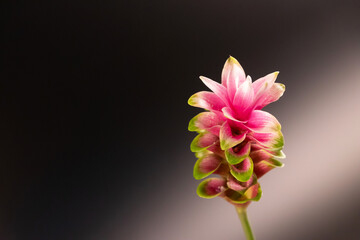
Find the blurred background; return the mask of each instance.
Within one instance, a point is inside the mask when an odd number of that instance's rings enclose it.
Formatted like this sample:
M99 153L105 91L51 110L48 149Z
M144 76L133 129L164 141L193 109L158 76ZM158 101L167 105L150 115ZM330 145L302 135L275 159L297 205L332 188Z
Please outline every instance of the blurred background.
M284 168L273 170L261 179L263 194L261 201L250 205L248 212L257 239L360 239L360 1L342 0L299 1L265 0L127 1L118 0L96 1L11 1L8 6L2 8L4 24L3 65L0 87L0 240L99 240L194 240L245 239L234 208L221 199L204 200L198 197L195 192L198 182L192 178L192 169L196 159L188 147L195 134L187 131L188 121L201 110L187 106L187 100L193 93L207 89L197 77L202 74L219 82L223 64L230 54L239 60L245 70L254 80L276 70L281 71L277 81L286 84L286 92L280 100L265 108L282 122L287 157Z

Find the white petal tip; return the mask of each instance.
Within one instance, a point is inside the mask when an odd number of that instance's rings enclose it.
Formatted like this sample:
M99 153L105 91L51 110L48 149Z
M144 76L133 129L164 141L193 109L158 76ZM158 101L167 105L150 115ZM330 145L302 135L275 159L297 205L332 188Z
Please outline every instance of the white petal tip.
M247 81L251 83L252 81L252 79L250 75L249 74L246 78Z

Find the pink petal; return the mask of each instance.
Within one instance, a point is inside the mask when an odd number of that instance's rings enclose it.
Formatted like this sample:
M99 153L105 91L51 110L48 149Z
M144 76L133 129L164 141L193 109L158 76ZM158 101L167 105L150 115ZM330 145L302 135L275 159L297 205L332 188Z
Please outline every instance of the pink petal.
M207 179L200 183L197 189L197 193L200 197L207 198L213 198L219 195L226 190L226 181L223 179L213 178L209 178L211 179Z
M248 128L252 131L257 132L267 133L268 132L278 131L282 128L280 124L274 116L267 112L259 110L253 110L248 121L245 125Z
M257 201L261 198L262 192L260 186L255 179L252 183L252 185L248 187L244 192L244 190L240 191L236 191L232 189L227 189L223 197L228 201L236 206L240 205L246 207L249 203L249 201Z
M227 186L231 189L235 190L236 191L240 191L244 190L252 185L254 181L254 177L252 175L249 180L245 182L241 182L235 179L234 177L230 176L228 179Z
M254 172L258 179L259 178L260 178L268 172L274 168L274 167L268 165L263 163L260 163L254 166Z
M245 139L247 131L246 130L238 129L232 129L228 122L225 122L222 126L220 132L220 145L222 150L225 150L233 147L240 143Z
M208 154L207 154L203 157L198 159L194 167L193 175L195 179L201 179L209 175L218 169L222 161L222 158L214 154L210 153Z
M220 84L206 77L200 76L200 78L205 85L211 90L225 103L229 106L229 102L226 88Z
M283 159L286 157L283 151L272 151L261 147L259 150L253 150L251 151L250 156L255 164L263 160L272 159L272 158L275 159L280 160L278 159ZM252 149L254 148L254 145L252 145Z
M233 176L239 181L244 182L248 181L251 177L253 172L253 163L250 157L247 157L240 163L236 165L230 165L230 171L232 175Z
M202 133L195 137L190 146L191 151L194 152L199 152L204 150L210 146L215 144L218 142L219 138L215 135L208 132L204 132L206 133Z
M223 110L222 111L225 117L229 119L239 123L243 123L247 121L244 121L237 119L236 114L230 107L225 107L221 109Z
M266 159L272 159L270 158L275 157L270 153L268 152L263 149L255 151L253 151L250 153L250 157L251 157L255 165L258 161L259 162Z
M274 159L270 159L272 158L268 159L265 159L254 164L254 172L258 178L262 177L265 174L271 170L277 167L281 167L280 168L284 166L282 163Z
M271 88L263 93L258 99L256 103L256 108L254 109L261 109L267 105L273 102L278 100L283 94L285 90L285 85L278 83L274 83Z
M236 59L230 56L225 63L222 73L222 85L226 87L228 92L229 99L231 100L235 97L236 90L241 84L241 83L245 81L246 76L244 70Z
M234 111L236 113L235 118L241 120L247 120L253 108L254 98L254 91L252 87L251 81L251 77L249 76L248 76L245 82L243 82L237 90L233 101Z
M202 108L209 110L212 110L221 111L222 108L226 106L226 104L214 93L205 91L201 91L191 96L188 101L188 104L191 106Z
M200 132L205 131L205 130L214 134L215 135L219 136L219 133L221 126L226 119L224 118L222 114L217 114L214 112L202 112L190 120L188 128L189 131L195 131Z
M239 144L232 148L225 150L225 155L227 160L229 164L233 165L238 164L242 161L248 156L250 152L251 146L250 142L243 141L243 142Z
M215 171L220 164L222 160L221 158L213 154L210 154L203 158L199 165L199 169L200 171L205 173L213 171Z
M249 200L253 199L257 197L260 192L261 195L261 191L259 183L256 183L256 184L252 186L247 190L245 191L244 196Z
M244 172L248 171L251 167L251 163L252 161L249 157L247 158L239 164L235 166L233 166L233 170L237 172Z
M275 132L268 133L264 133L250 132L252 133L247 135L251 140L255 141L255 143L260 145L268 149L270 149L274 151L277 150L281 150L284 144L284 139L281 131L273 131Z
M262 94L267 90L271 88L275 81L279 73L280 72L274 72L256 80L252 85L254 89L254 91L256 98L260 96Z
M219 138L215 143L208 147L207 150L214 153L223 158L225 158L223 150L221 150Z
M208 194L211 195L217 194L224 190L221 188L224 187L225 183L225 180L223 179L213 179L207 183L207 187L206 189Z
M227 164L224 160L219 167L214 173L213 171L213 174L217 174L221 176L227 177L229 175L229 171L230 171L228 163ZM222 158L223 160L223 157Z

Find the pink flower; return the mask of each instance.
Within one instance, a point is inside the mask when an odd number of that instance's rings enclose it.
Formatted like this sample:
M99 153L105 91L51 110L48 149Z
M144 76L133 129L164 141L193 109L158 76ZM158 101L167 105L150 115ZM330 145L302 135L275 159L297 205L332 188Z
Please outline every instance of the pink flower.
M213 174L218 174L222 178L209 178L200 183L197 192L200 197L209 198L220 196L235 205L259 200L261 196L261 189L257 179L275 167L280 167L284 165L278 160L285 157L282 151L284 142L280 124L274 116L261 109L270 103L279 99L283 94L285 86L275 81L279 72L269 74L253 82L250 76L246 76L243 69L236 59L230 56L226 62L223 69L220 84L206 77L199 77L212 92L203 91L195 94L188 100L189 105L209 110L199 114L189 121L189 131L195 131L199 133L191 144L191 149L198 158L194 168L194 179L201 179Z

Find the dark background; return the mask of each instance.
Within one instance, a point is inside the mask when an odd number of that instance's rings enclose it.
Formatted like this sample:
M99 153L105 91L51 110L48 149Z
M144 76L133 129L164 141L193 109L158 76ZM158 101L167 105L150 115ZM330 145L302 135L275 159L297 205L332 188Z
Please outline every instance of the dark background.
M194 135L186 131L188 122L199 110L189 107L186 102L189 96L206 88L197 77L202 74L219 82L222 65L230 54L239 60L245 70L254 80L270 72L280 70L279 81L286 85L287 91L282 99L268 108L283 124L285 137L311 131L296 124L295 111L305 108L302 103L312 104L317 97L311 90L315 84L328 99L329 83L336 82L320 74L337 69L359 69L360 50L360 1L260 1L202 1L74 1L21 2L12 0L3 10L4 25L3 62L0 90L0 190L0 240L111 239L220 239L241 239L242 233L233 210L220 200L212 200L212 208L207 207L208 201L196 198L195 189L198 182L192 179L192 169L195 159L188 147ZM359 177L351 174L355 178L351 192L354 204L324 221L305 215L282 216L280 211L275 220L283 227L270 229L264 227L272 222L261 224L263 213L252 216L259 239L359 239L359 207L354 201L359 198ZM339 195L333 189L312 201L327 205L317 213L307 207L300 212L312 212L318 217L332 209L341 209L341 204L333 205L326 196ZM288 161L297 163L291 155L300 157L302 145L307 140L289 137L287 143L289 147ZM351 98L348 119L358 119L359 98ZM287 209L298 209L302 206L312 206L314 202L296 203L289 200ZM359 128L355 126L346 141L356 144ZM341 131L342 124L323 129L325 133ZM286 179L287 167L272 174ZM226 218L213 227L210 223L223 214ZM207 213L201 222L193 215ZM223 210L210 215L216 206L221 206ZM272 198L262 201L274 204L279 200ZM358 148L351 157L357 164ZM326 102L320 102L316 109L327 106ZM234 224L223 235L228 222ZM344 93L349 96L355 96L359 89L354 92ZM272 191L269 186L264 192L264 196ZM320 187L305 194L322 191ZM346 181L335 177L334 182ZM358 82L360 74L351 83ZM287 190L279 188L285 196ZM321 147L314 145L314 152ZM304 171L298 168L294 173Z

